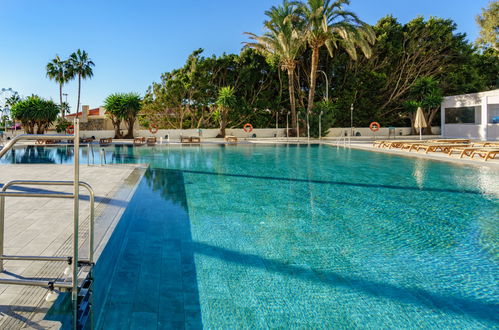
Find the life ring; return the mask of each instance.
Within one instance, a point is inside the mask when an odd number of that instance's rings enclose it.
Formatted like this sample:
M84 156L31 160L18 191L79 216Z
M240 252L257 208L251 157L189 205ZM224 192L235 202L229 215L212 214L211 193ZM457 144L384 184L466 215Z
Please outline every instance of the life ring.
M71 125L66 128L66 133L69 134L74 134L74 125Z
M253 127L250 123L246 123L243 128L243 130L247 133L251 133L253 131Z
M153 124L149 125L149 130L151 134L156 134L158 131L158 126L156 124Z
M380 128L380 124L377 122L371 122L369 126L370 130L374 132L378 131Z

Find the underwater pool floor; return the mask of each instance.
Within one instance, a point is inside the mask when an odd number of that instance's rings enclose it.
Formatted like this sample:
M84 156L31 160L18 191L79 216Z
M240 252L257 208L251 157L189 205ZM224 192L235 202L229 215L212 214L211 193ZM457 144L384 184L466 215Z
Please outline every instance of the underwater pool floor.
M486 329L499 327L499 172L495 168L451 164L442 162L326 146L261 145L260 146L164 146L136 148L124 146L106 147L108 163L142 163L150 165L96 266L96 325L98 329L243 328L416 328ZM38 154L57 163L62 152L45 149ZM42 159L36 155L27 161Z

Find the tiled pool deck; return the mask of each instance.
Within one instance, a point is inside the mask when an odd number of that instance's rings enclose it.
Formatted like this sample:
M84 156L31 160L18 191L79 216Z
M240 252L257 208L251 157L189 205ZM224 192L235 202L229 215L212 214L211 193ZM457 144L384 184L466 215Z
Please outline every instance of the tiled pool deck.
M16 198L6 198L5 229L5 254L22 255L41 255L45 256L62 255L71 255L72 235L72 200L41 198ZM80 180L89 183L95 191L96 229L96 258L97 258L131 197L136 185L143 173L141 166L129 165L113 166L81 166L80 171ZM0 285L0 329L32 328L36 329L59 328L59 322L42 320L52 304L43 300L48 290L44 288L10 285ZM69 165L0 165L0 186L11 180L72 180L73 167ZM45 278L50 279L62 277L66 264L62 262L5 261L5 271L0 276L6 278ZM87 244L89 215L88 195L81 189L80 212L80 226L81 257L88 256ZM35 189L46 189L69 192L70 187L44 187L34 188L12 186L11 191L25 191Z

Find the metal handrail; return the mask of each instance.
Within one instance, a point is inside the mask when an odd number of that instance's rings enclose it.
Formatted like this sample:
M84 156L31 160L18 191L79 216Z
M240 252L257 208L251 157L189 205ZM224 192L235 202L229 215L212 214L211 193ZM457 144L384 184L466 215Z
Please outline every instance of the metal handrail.
M78 282L79 260L78 256L79 250L78 241L79 227L78 229L79 217L79 191L80 187L79 172L79 151L80 145L79 120L75 117L74 124L74 135L61 135L49 134L45 135L31 134L27 134L19 135L10 140L0 151L0 158L4 156L18 141L27 140L74 140L74 154L73 181L67 184L62 185L73 185L73 194L32 194L22 197L41 197L64 198L73 198L73 233L72 248L73 252L72 259L72 281L63 283L62 284L58 281L27 280L15 279L1 279L0 283L22 285L30 285L46 287L52 290L55 286L62 287L71 288L71 296L73 323L73 329L78 329ZM0 196L0 199L4 200L6 196L17 197L22 195L19 193L10 193L3 191ZM93 246L93 234L91 234L91 240ZM56 185L61 183L61 181L56 181ZM52 184L45 181L45 184ZM3 231L1 235L3 238Z
M7 256L8 258L3 254L4 248L4 229L5 207L5 197L39 197L62 198L74 198L74 194L60 193L14 193L5 191L12 186L32 185L63 186L71 186L75 183L72 181L52 181L30 180L13 180L5 184L0 191L0 272L3 271L3 260L21 260L20 258L15 259L11 256ZM78 186L86 188L89 194L90 208L89 242L89 258L88 262L93 263L94 245L95 203L95 193L92 187L88 183L80 181ZM26 258L22 260L43 260L40 257L32 257L31 259ZM54 261L59 261L60 257L45 257Z
M4 156L18 141L27 140L71 140L75 141L75 135L68 135L50 134L52 135L46 134L48 135L42 134L44 135L36 134L23 134L17 136L12 139L1 149L0 150L0 158Z

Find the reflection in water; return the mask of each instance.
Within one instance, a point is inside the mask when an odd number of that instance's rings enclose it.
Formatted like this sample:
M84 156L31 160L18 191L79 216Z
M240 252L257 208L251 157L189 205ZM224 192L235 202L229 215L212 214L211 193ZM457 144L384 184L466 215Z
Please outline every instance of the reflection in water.
M426 169L428 162L429 161L420 158L416 158L414 162L414 165L413 176L415 179L418 188L422 189L424 187L425 181Z

